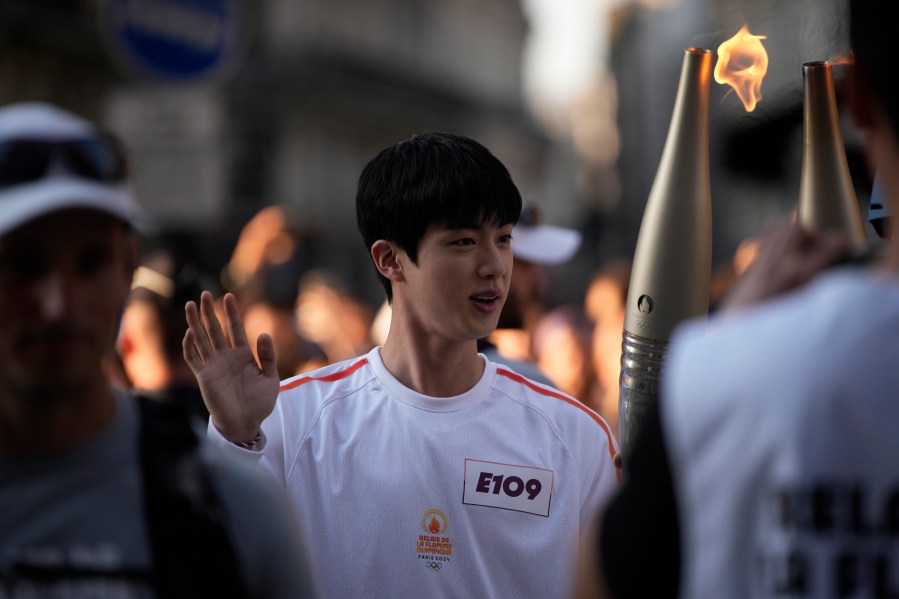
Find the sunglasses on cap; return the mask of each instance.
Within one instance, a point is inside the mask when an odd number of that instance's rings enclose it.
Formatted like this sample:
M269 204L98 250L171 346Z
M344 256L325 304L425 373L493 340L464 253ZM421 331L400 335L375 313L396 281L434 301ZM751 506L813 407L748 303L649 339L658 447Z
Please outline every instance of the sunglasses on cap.
M52 165L60 163L72 174L92 180L111 183L123 181L127 175L127 163L121 145L112 137L105 135L61 140L49 140L37 138L21 138L0 142L0 188L36 181L45 176Z

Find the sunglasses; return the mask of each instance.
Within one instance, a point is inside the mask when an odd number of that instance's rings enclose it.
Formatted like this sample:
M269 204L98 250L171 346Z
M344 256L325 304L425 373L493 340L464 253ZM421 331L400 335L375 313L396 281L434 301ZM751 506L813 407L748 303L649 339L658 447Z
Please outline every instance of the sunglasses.
M123 181L127 175L127 163L121 145L112 137L102 135L94 137L80 138L56 141L40 139L22 138L0 143L0 187L12 186L38 180L46 175L51 166L59 162L71 173L87 179L110 183Z

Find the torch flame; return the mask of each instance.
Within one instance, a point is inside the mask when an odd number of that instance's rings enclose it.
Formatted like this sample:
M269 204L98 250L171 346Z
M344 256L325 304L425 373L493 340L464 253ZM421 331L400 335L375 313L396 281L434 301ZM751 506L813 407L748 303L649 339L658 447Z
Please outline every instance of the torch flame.
M852 56L847 54L837 54L831 58L828 62L833 65L849 65L853 63Z
M752 112L761 98L761 85L768 68L768 55L760 40L766 39L766 36L752 35L745 24L732 38L719 45L718 52L718 59L714 72L715 81L721 84L728 84L733 88L744 105L746 112Z
M436 518L436 517L432 516L432 518L429 524L429 531L435 534L440 532L440 524Z

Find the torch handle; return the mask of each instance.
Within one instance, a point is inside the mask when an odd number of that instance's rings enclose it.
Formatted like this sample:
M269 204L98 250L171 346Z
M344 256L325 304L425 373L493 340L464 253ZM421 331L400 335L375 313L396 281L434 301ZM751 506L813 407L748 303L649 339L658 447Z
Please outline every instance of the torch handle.
M619 396L619 443L625 468L636 436L648 410L658 399L658 388L664 360L667 352L668 342L641 337L624 330L623 336Z

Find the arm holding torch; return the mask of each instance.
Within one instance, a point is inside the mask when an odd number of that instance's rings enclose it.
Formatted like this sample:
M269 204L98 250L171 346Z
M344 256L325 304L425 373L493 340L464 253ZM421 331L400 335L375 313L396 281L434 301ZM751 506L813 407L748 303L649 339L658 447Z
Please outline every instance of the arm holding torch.
M844 231L831 231L811 232L799 224L783 223L774 228L762 243L757 257L726 295L719 309L725 311L748 306L800 287L809 281L815 274L832 265L843 261L851 247L851 238Z

